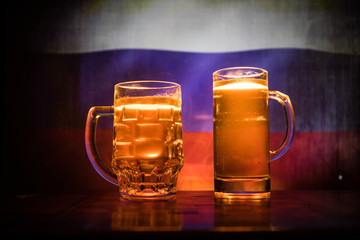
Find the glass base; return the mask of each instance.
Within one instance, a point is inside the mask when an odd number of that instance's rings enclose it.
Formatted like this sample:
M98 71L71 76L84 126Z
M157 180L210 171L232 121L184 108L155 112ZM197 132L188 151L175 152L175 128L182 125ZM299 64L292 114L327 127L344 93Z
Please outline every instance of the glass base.
M229 199L248 200L252 200L265 199L270 198L270 192L252 192L254 193L248 192L215 192L215 196L216 198Z
M171 191L166 191L163 189L159 189L156 191L152 189L148 186L149 187L141 190L138 188L131 189L133 188L120 189L120 197L123 199L135 201L156 201L167 200L175 198L176 189L171 189Z
M158 201L174 199L175 198L175 194L159 195L129 195L121 193L120 192L120 196L122 199L134 201Z
M270 198L270 179L269 175L264 177L238 178L227 178L215 177L215 198L234 199L245 199L249 200L254 199L265 199Z

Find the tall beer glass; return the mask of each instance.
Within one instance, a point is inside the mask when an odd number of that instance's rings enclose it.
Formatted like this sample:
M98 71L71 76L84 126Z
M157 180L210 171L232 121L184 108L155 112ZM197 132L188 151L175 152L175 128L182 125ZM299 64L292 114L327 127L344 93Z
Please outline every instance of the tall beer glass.
M219 70L213 73L213 99L214 143L214 165L215 197L222 198L257 199L270 198L270 161L278 158L285 153L290 146L295 132L295 119L292 105L288 96L277 91L268 91L268 74L266 70L258 68L244 67L233 67ZM269 119L268 98L276 100L281 103L285 112L287 129L285 138L281 146L276 151L270 151L269 146Z
M181 101L181 86L175 83L159 81L133 81L120 83L115 85L114 106L97 106L90 109L87 120L85 140L88 156L93 166L102 177L114 184L119 185L120 194L123 198L131 200L160 200L169 199L175 196L178 175L183 165L182 136ZM95 143L95 137L97 121L100 116L114 116L113 129L113 143L112 168L107 167L98 155Z

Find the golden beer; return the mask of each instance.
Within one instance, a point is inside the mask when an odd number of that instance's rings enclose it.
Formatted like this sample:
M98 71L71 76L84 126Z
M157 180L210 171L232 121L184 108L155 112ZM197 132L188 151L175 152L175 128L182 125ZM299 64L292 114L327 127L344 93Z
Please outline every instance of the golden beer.
M256 79L235 79L231 80L214 81L213 94L214 128L214 161L215 183L215 194L248 193L261 198L270 193L269 150L269 124L268 101L268 90L267 81Z
M176 98L157 96L146 96L142 97L129 97L115 98L114 107L114 127L112 167L117 176L120 187L120 194L132 196L151 196L173 194L176 192L176 187L177 177L183 165L182 140L181 100Z

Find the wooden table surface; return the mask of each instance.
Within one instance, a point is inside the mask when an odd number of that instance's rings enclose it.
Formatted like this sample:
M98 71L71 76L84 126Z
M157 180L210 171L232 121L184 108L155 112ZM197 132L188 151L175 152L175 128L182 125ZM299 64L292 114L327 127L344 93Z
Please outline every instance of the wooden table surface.
M312 191L273 191L270 200L260 201L220 201L214 199L214 193L209 191L179 191L175 200L152 202L132 202L119 199L119 193L104 193L69 195L35 195L1 196L0 234L47 235L102 235L106 236L119 235L146 236L159 235L163 236L170 235L178 236L187 235L192 236L197 235L238 234L263 237L261 236L308 236L308 233L331 236L335 234L340 235L357 233L360 228L360 192L352 191Z

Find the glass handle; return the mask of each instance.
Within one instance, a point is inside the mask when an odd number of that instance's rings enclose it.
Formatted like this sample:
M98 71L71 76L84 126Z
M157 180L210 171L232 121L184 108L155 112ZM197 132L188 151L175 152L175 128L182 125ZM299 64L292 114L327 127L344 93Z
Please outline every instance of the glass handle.
M88 113L85 131L85 143L88 156L93 166L98 173L105 179L113 184L118 185L116 174L109 169L103 162L99 156L96 145L96 132L98 119L103 116L114 116L114 110L113 106L95 106L90 109Z
M278 91L269 91L269 98L272 99L276 100L281 104L283 108L285 113L286 123L287 124L286 133L285 137L280 147L274 151L270 151L270 161L276 160L280 157L287 151L291 144L293 140L295 131L295 119L294 112L289 96Z

